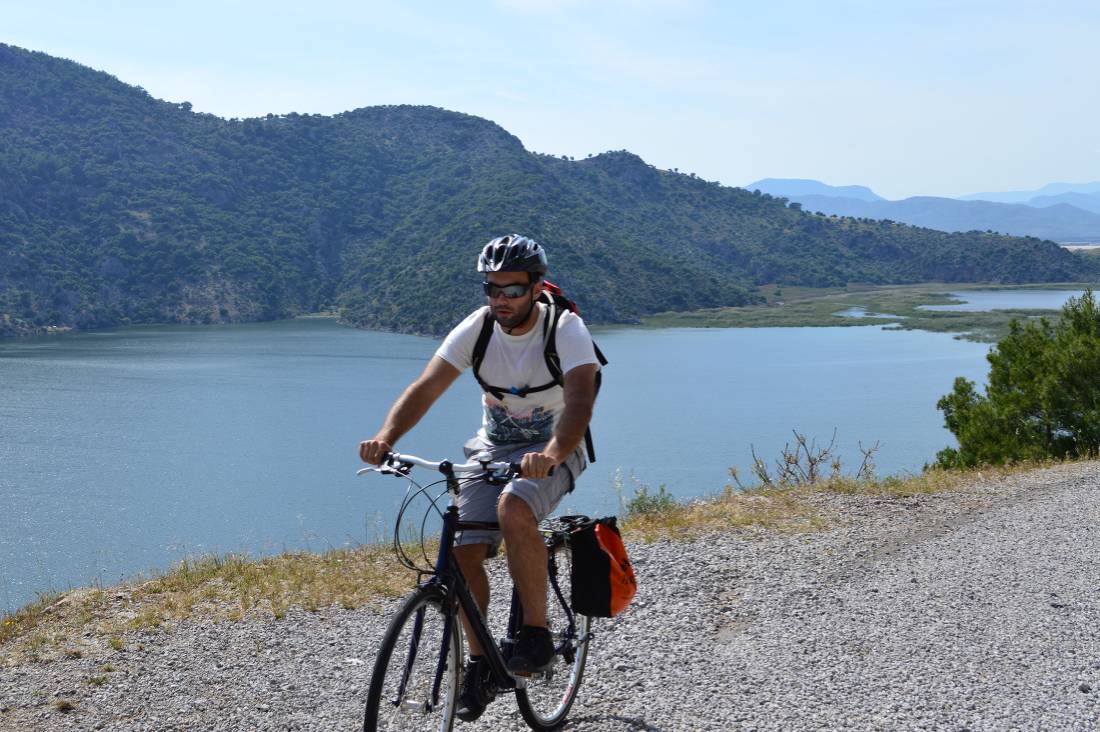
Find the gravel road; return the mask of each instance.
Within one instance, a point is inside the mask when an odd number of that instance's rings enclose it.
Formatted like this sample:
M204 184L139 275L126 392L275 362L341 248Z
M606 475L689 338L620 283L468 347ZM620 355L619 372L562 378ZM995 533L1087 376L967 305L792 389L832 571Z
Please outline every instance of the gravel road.
M619 618L599 622L585 682L568 728L579 730L905 730L1097 730L1100 722L1100 463L1064 466L977 484L963 491L900 499L842 496L820 496L821 510L833 518L832 529L817 533L784 535L747 530L693 541L631 545L641 588L635 604ZM292 611L280 622L259 617L218 624L188 622L167 631L131 635L123 652L108 649L76 659L0 669L0 730L353 730L359 722L371 660L392 603L367 610ZM477 723L455 726L466 731L525 729L511 699L503 696ZM76 707L65 714L57 709L59 697Z

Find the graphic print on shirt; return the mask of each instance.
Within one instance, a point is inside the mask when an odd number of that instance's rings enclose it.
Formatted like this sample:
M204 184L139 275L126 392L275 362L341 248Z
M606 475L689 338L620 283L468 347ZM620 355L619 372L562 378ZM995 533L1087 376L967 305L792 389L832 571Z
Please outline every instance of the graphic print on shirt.
M504 444L549 441L553 434L554 412L541 407L523 412L509 413L502 402L490 398L486 394L485 405L486 418L485 422L486 434L490 442L497 444Z

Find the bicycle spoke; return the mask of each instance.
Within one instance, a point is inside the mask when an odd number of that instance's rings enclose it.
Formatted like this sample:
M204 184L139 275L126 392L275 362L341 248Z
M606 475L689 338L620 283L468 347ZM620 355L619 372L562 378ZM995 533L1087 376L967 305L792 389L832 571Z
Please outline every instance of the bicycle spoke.
M441 591L426 587L411 595L395 616L383 640L372 676L364 725L364 730L437 730L444 732L452 729L462 661L461 635L456 618L444 609Z
M547 618L557 652L552 665L546 672L530 675L516 693L517 703L527 724L535 730L553 730L563 723L575 698L582 678L590 637L588 617L574 614L569 607L571 552L565 544L553 547L549 578Z

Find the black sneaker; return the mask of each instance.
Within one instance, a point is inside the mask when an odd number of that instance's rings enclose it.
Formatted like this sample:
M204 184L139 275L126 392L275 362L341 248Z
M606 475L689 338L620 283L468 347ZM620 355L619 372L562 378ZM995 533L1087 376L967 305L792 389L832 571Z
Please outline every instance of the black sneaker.
M473 721L480 717L492 699L488 689L489 673L489 665L481 658L467 660L456 711L456 716L461 720L467 722Z
M530 674L542 671L549 667L554 657L554 647L550 632L547 628L523 625L519 631L512 655L507 664L507 668L511 673Z

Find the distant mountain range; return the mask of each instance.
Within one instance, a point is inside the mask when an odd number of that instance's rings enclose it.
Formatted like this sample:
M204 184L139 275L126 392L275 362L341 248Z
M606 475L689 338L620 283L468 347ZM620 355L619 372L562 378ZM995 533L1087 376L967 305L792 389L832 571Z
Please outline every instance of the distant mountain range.
M749 190L759 190L770 195L791 198L814 195L820 195L849 198L866 201L881 201L885 199L877 195L869 187L856 185L846 186L831 186L815 180L807 179L785 179L765 178L744 187Z
M1065 204L1100 215L1100 193L1091 193L1068 192L1056 195L1045 195L1033 197L1025 203L1029 206L1043 208L1061 204Z
M213 323L282 318L323 309L338 309L346 323L392 330L439 334L483 300L474 263L481 243L512 230L533 236L549 248L551 272L594 322L633 322L650 313L757 303L761 284L833 286L857 283L1066 281L1096 276L1099 263L1042 240L976 232L953 234L894 223L817 216L787 205L787 200L657 168L625 150L577 160L534 153L492 121L432 107L394 106L364 108L332 116L291 114L241 120L194 113L188 103L156 100L144 90L69 61L0 44L0 334L27 333L52 325L85 328L152 322Z
M831 186L817 181L801 179L763 179L750 184L746 188L786 198L801 205L806 211L818 211L831 215L894 221L951 232L988 231L1024 236L1032 236L1062 242L1100 242L1100 182L1077 184L1053 183L1034 191L971 194L958 198L920 196L894 201L884 199L865 186Z
M1028 204L1036 198L1059 197L1065 194L1100 194L1100 181L1085 183L1067 183L1057 182L1048 184L1039 189L1027 191L987 192L964 195L957 197L961 200L981 200L1005 203L1023 203Z

